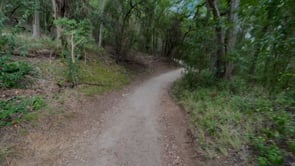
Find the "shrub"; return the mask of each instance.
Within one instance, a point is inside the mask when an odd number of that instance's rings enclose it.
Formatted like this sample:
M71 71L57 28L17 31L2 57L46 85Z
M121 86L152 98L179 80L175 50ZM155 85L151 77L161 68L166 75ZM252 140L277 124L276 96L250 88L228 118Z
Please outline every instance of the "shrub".
M289 91L284 91L280 93L277 95L276 96L274 100L275 100L275 105L277 108L278 109L282 109L286 111L290 111L295 110L295 90L291 90Z
M191 71L192 70L187 71L187 72L184 77L181 83L184 88L192 90L195 89L199 87L211 87L216 83L214 77L214 73L207 69L206 69L199 72Z
M24 85L22 81L24 81L26 75L28 75L32 70L32 68L28 63L24 62L13 61L9 58L6 56L2 57L0 57L0 88L23 88Z
M68 80L73 84L73 88L74 87L78 85L79 62L78 64L79 59L85 50L85 45L91 41L89 37L89 33L90 33L92 28L91 23L87 20L83 20L79 22L73 19L61 18L62 19L55 20L54 24L59 25L64 27L63 36L64 36L66 40L62 42L63 44L64 49L65 49L63 53L66 58L67 58L68 70L67 75L68 73Z
M1 100L0 101L0 127L1 127L14 124L20 122L25 114L27 114L40 109L45 106L45 104L44 100L40 97L37 96L37 97L28 98L24 97L16 97L7 101Z
M258 137L253 140L254 144L254 146L258 152L259 156L257 160L258 160L258 164L261 166L278 165L282 165L284 160L284 155L280 148L273 144L268 145L265 141L265 139L261 137Z
M233 78L229 83L229 87L228 85L230 91L234 94L240 94L246 91L247 85L245 80L241 78L237 77Z
M214 73L208 69L207 69L200 71L200 72L197 78L198 78L198 82L199 86L204 87L209 87L213 86L216 82L215 81Z

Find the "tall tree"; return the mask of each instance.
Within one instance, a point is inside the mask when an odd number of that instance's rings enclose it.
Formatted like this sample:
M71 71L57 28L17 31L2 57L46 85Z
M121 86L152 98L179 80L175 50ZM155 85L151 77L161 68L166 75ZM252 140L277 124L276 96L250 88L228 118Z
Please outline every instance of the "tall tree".
M40 2L39 0L35 0L34 16L33 27L33 37L37 39L40 38L41 33L40 32Z
M221 16L217 0L207 0L208 5L211 9L216 23L215 29L216 33L217 48L215 66L216 74L215 74L217 79L223 78L225 74L225 63L224 59L225 51L225 33L223 28L221 24Z
M56 21L57 20L60 18L61 18L65 17L69 6L69 0L52 0L53 13L53 17ZM58 25L56 25L56 34L57 46L60 47L62 43L62 30L63 32L62 26Z
M230 56L232 55L236 45L238 32L238 12L239 8L240 0L229 0L229 21L231 25L229 29L228 30L228 36L227 40L226 53L228 57L227 60L225 75L226 79L230 80L232 77L232 73L234 66Z
M100 23L99 30L99 42L98 43L99 47L102 47L103 35L104 27L103 23ZM100 9L100 13L102 17L103 17L106 4L108 3L108 0L102 0Z
M103 35L104 31L105 27L104 29L104 24L102 20L103 20L104 16L104 12L106 7L109 2L109 0L91 0L90 3L91 6L96 10L98 11L95 13L99 13L95 16L100 15L98 16L102 19L100 19L98 24L99 26L98 39L98 43L99 47L102 47L103 40L104 36ZM96 17L96 21L98 21L97 19Z

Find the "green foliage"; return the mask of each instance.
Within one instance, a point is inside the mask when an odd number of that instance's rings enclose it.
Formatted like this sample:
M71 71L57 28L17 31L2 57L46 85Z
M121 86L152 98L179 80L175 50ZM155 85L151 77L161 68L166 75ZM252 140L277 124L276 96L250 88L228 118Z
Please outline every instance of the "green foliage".
M14 61L7 57L8 56L3 56L1 57L0 58L0 87L3 88L24 88L25 84L24 79L25 81L25 76L29 74L32 70L32 68L29 64L24 62Z
M84 63L80 63L79 77L82 84L84 83L93 84L92 86L86 85L81 86L80 85L79 90L86 95L93 96L91 95L96 95L104 92L108 90L115 89L119 88L128 83L129 83L130 79L128 75L128 72L122 67L117 65L112 62L101 62L104 60L96 60L94 59L90 62Z
M36 96L37 97L26 98L28 97L16 97L9 100L8 101L0 100L0 109L1 107L0 114L0 127L6 126L9 125L16 124L22 121L24 116L25 115L41 109L41 108L45 106L45 104L44 100L40 97Z
M240 149L243 144L245 140L245 135L243 134L244 130L252 130L248 127L251 122L244 124L239 123L243 120L243 114L238 110L233 109L230 105L226 104L230 99L228 96L229 93L225 91L217 91L217 88L212 87L200 87L194 90L187 89L182 87L182 83L178 82L174 88L174 93L178 98L184 105L186 110L190 112L194 126L196 126L198 143L198 149L200 153L211 159L217 157L221 155L227 155L233 150L235 151Z
M244 61L243 66L247 66L255 72L250 73L252 78L269 87L273 90L280 91L279 89L294 88L294 85L290 82L294 82L294 55L293 57L295 45L293 37L294 33L293 28L295 24L293 14L294 3L290 0L282 1L272 1L264 0L260 2L244 2L242 7L241 14L243 16L242 21L242 27L249 30L248 36L252 36L242 41L246 44L241 45L245 51L241 54L245 56L242 57ZM252 55L247 57L245 55ZM257 17L253 17L254 14Z
M288 147L289 149L293 154L294 156L295 154L295 144L294 139L293 141L289 141L288 143Z
M63 53L66 58L66 61L68 65L68 79L75 87L78 83L78 78L79 64L78 62L83 53L85 54L85 45L90 41L89 36L89 35L91 31L91 25L89 21L88 20L84 20L80 22L77 22L76 20L65 18L60 18L62 19L55 20L55 24L58 25L63 26L64 30L63 29L63 34L66 39L65 43L63 43L65 49Z
M184 77L183 82L182 81L183 86L189 89L195 89L199 87L210 87L214 85L215 83L214 73L209 70L206 69L199 72L191 71L193 70L188 70Z
M275 145L267 145L264 138L260 137L258 137L253 140L254 144L254 146L257 150L259 154L259 156L257 160L259 165L262 166L271 166L282 165L284 160L284 156L280 149L280 148Z
M57 47L56 42L47 36L42 36L41 38L37 39L33 38L31 34L32 33L27 33L21 32L23 33L16 33L14 36L14 42L15 52L19 53L22 56L27 56L29 52L30 53L33 53L44 50L49 50L53 52L51 53L59 53L59 51Z
M236 77L234 78L226 84L228 84L228 86L229 90L234 94L240 94L244 92L246 92L247 84L247 82L242 78Z
M83 20L79 22L73 19L63 18L59 18L61 19L55 20L55 24L63 26L64 30L64 35L69 36L74 35L74 39L76 44L78 45L82 45L87 43L89 38L89 34L91 31L91 22L90 24L89 20Z
M222 81L210 86L198 86L192 89L190 80L186 76L174 86L174 93L179 100L183 103L187 111L191 111L192 120L198 133L197 137L200 147L199 151L210 158L228 154L233 151L240 151L242 146L250 145L253 149L253 153L257 158L256 162L260 165L280 165L288 163L287 154L294 153L295 123L293 119L294 113L289 110L293 110L294 100L292 92L282 92L274 97L269 93L268 89L255 85L246 83L245 80L238 78L227 84Z
M5 163L5 159L10 155L13 153L14 153L14 152L13 148L10 147L0 146L0 163Z
M7 54L11 54L15 46L15 34L13 33L4 33L3 30L5 28L5 24L4 24L7 19L2 12L1 10L0 12L0 56L7 55Z

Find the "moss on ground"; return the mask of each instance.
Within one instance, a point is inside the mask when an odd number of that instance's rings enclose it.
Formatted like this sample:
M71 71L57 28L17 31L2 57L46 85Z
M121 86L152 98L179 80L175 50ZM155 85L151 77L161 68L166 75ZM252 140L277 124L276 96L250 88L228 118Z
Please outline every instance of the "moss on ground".
M105 63L97 61L93 61L91 62L85 63L81 63L80 65L79 76L79 80L81 84L81 86L79 86L79 90L85 94L86 95L93 95L102 93L108 90L117 89L128 83L129 83L130 79L128 75L128 73L123 67L119 66L114 63L105 64Z

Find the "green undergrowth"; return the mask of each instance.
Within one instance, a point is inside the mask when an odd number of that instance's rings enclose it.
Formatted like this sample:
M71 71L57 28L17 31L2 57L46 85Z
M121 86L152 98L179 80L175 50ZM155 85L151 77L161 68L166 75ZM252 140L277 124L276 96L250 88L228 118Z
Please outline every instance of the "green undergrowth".
M8 100L4 100L0 99L0 127L14 125L24 121L28 121L36 119L36 112L45 106L45 102L42 98L37 96L28 98L29 97L23 97L19 96Z
M79 88L80 91L87 95L93 95L102 93L108 90L116 89L121 87L129 82L129 79L127 71L122 67L117 65L114 63L108 63L108 64L98 61L93 61L91 62L85 63L81 63L80 65L79 78L81 85Z
M0 146L0 163L3 164L1 163L5 164L4 163L8 165L7 161L6 163L6 158L12 154L14 153L14 152L13 148L4 146Z
M33 70L31 65L27 63L22 61L18 61L12 60L10 56L8 56L0 55L0 88L23 88L27 85L28 81L29 80L25 77L32 73L32 69Z
M295 125L294 120L295 100L294 102L295 95L294 91L286 91L270 95L266 89L257 85L253 85L247 84L244 80L237 78L228 83L222 81L214 85L214 81L210 81L208 75L203 73L196 79L197 83L192 86L191 81L192 73L189 73L181 80L176 83L173 90L175 95L180 102L191 115L191 120L197 133L198 151L210 159L224 157L234 153L247 156L246 151L250 152L251 156L255 156L257 163L262 166L273 165L281 165L291 163L295 161L294 155L295 149Z
M10 34L9 41L10 45L13 49L14 52L22 56L26 56L28 53L46 49L47 50L51 50L53 51L57 49L57 46L56 41L53 40L49 37L45 35L43 35L38 39L33 38L31 33L25 32L18 33L14 32L11 31L13 30L6 30L4 31L6 34Z
M86 95L90 96L102 93L109 90L117 89L130 82L130 76L127 70L123 67L116 64L113 60L109 58L105 55L101 55L101 51L97 52L90 51L86 53L87 61L83 58L79 61L78 72L78 88L77 86L78 91ZM40 77L44 77L44 79L48 79L57 82L61 86L65 86L69 84L68 77L68 70L67 65L64 59L58 59L54 60L48 60L37 62L34 66L39 69L39 73Z

